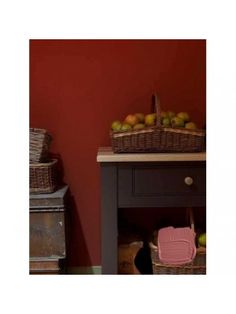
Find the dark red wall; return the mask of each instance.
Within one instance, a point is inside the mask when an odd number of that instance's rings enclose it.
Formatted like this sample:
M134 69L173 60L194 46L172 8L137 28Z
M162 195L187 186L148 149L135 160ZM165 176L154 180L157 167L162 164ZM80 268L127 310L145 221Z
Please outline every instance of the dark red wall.
M71 232L72 236L69 253L69 260L70 266L100 265L100 189L99 182L100 178L99 165L96 161L96 154L99 146L109 146L109 128L112 121L116 119L121 119L129 113L138 112L150 112L151 95L154 90L159 92L163 109L177 111L187 111L201 128L205 121L206 91L206 44L204 40L30 40L30 126L35 127L46 128L53 136L51 151L60 154L63 162L64 170L64 181L68 183L75 202L72 212Z

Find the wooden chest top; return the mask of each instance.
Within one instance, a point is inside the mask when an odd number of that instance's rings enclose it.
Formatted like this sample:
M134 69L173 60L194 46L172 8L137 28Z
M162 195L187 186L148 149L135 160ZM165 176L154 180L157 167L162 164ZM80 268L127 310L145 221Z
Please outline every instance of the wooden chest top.
M36 210L40 208L48 209L51 208L55 208L59 209L60 208L64 208L66 200L66 198L68 194L68 186L66 185L64 186L63 186L53 193L47 194L30 194L30 210Z

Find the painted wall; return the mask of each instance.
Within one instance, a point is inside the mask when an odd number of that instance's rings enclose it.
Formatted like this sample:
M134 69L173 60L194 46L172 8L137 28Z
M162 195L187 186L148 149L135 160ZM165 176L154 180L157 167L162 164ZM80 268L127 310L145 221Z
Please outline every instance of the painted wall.
M71 211L71 240L69 248L69 266L87 266L100 264L100 180L99 165L96 161L96 154L99 146L109 146L109 130L111 122L116 119L123 119L128 113L139 112L149 113L151 106L151 95L156 89L160 96L163 110L188 111L200 128L205 123L206 91L206 44L204 40L30 40L30 127L46 128L53 136L51 151L61 156L64 170L64 181L69 184L74 200L74 205Z

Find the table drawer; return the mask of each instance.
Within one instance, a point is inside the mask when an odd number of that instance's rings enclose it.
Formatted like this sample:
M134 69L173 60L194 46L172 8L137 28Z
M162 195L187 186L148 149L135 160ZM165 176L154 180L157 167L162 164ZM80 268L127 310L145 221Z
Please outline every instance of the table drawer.
M134 165L131 167L124 165L119 166L118 171L118 207L166 207L171 206L175 207L198 206L205 206L206 198L206 169L204 161L203 163L184 163L172 164L165 163L153 165L141 164Z

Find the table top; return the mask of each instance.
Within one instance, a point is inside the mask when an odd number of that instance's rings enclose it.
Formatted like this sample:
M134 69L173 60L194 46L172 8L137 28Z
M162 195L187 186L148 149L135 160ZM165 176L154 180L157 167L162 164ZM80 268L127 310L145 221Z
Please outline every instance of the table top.
M157 162L180 161L205 161L206 159L206 152L188 153L115 153L113 152L111 147L100 147L97 154L97 162Z

